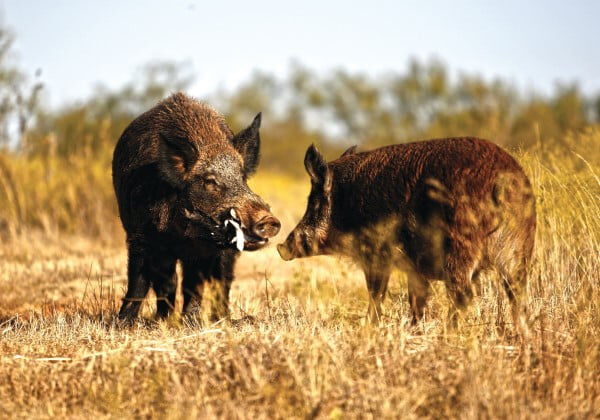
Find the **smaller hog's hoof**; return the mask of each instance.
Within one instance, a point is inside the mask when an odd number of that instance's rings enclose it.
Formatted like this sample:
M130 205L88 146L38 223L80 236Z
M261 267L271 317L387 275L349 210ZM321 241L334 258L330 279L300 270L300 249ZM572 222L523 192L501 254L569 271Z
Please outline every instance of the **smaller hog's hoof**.
M419 335L421 335L425 333L425 324L422 319L418 319L412 318L410 322L406 324L408 330L410 334Z
M186 311L182 314L181 319L182 324L187 327L194 328L202 328L206 322L203 322L201 314L199 307L195 307L190 310Z
M230 320L231 325L235 327L237 327L247 325L255 325L258 323L258 319L256 317L248 315L246 315L242 317L242 318Z

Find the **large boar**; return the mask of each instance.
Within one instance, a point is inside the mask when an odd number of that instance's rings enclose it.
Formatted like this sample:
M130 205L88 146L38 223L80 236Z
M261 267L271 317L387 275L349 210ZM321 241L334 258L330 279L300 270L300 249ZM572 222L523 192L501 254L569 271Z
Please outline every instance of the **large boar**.
M131 320L137 317L142 301L152 286L157 296L157 316L166 317L174 307L176 290L175 267L178 260L182 261L183 277L184 314L198 312L204 282L215 282L218 290L212 313L214 319L227 316L229 291L234 275L234 264L240 250L257 250L279 231L280 223L270 212L268 205L248 188L246 180L256 170L259 160L259 129L261 118L259 113L250 126L236 135L232 133L222 117L210 107L178 92L137 118L125 129L116 146L113 158L113 179L121 221L126 232L128 249L128 288L118 317Z
M370 298L368 317L374 320L379 318L391 270L396 266L409 272L408 291L413 323L421 318L428 296L429 282L435 279L444 281L455 309L464 307L472 296L471 284L485 268L496 268L513 308L513 315L523 328L523 313L519 313L519 301L525 285L528 266L532 253L536 223L535 205L529 181L519 164L501 148L487 141L474 138L450 138L390 146L357 154L352 147L334 162L326 163L313 145L307 151L304 162L312 184L305 215L278 250L284 260L323 254L340 254L352 257L364 270ZM453 308L452 320L457 315Z

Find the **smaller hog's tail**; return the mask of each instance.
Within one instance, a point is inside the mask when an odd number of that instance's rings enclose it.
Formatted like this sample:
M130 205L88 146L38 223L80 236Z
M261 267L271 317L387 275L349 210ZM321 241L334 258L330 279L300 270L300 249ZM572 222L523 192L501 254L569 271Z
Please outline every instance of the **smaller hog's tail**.
M493 233L504 224L515 222L519 219L535 217L535 204L532 189L527 177L520 173L506 173L500 175L496 180L492 189L491 197L493 205L493 215L494 225L489 234Z
M486 233L486 236L489 236L496 232L505 222L505 218L503 213L501 204L493 198L492 199L495 208L492 211L492 216L490 219L490 226Z

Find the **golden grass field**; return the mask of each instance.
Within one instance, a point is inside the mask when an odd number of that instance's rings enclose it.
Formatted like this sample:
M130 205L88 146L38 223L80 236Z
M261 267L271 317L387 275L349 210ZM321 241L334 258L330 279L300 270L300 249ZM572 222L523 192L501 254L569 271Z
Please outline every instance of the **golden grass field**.
M0 254L0 418L119 418L124 417L195 418L201 417L258 418L598 418L600 413L600 130L593 129L516 154L532 180L537 198L538 234L528 296L531 336L524 342L518 338L508 313L508 303L491 274L456 330L446 328L447 303L442 283L436 285L422 324L410 327L405 276L395 272L384 307L385 317L379 326L366 325L367 293L361 271L344 259L321 257L284 263L271 245L268 249L242 255L231 298L232 319L254 316L254 322L226 322L200 327L173 320L156 323L152 320L153 302L149 298L142 321L128 329L114 322L126 282L126 253L112 201L107 161L100 162L83 177L60 173L50 181L44 175L53 163L31 162L5 157L1 214L4 218ZM260 172L251 186L269 202L284 224L276 243L283 239L303 213L309 186L307 179L296 180Z

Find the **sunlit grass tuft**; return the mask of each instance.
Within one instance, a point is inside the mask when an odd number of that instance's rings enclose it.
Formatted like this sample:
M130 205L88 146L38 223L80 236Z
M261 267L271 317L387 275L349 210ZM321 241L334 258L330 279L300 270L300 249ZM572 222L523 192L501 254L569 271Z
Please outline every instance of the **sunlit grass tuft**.
M537 197L538 231L528 297L531 331L529 342L520 343L508 315L508 305L492 274L484 278L482 289L457 330L445 329L448 303L442 285L436 283L422 324L411 329L404 273L393 273L381 326L366 325L367 294L362 273L348 261L327 256L284 263L272 248L242 256L230 303L235 320L251 315L254 321L198 326L176 321L153 322L154 303L149 299L143 310L144 320L130 328L119 327L114 318L124 290L126 259L112 197L109 174L99 161L90 173L81 162L79 179L61 165L45 185L43 163L3 156L3 185L13 185L11 192L0 191L3 228L0 256L0 417L116 417L129 416L180 418L216 416L240 418L456 417L465 418L591 418L600 415L600 146L600 131L592 130L516 154L531 179ZM283 222L281 240L303 213L309 187L307 179L296 180L286 176L259 172L251 186L270 203Z

